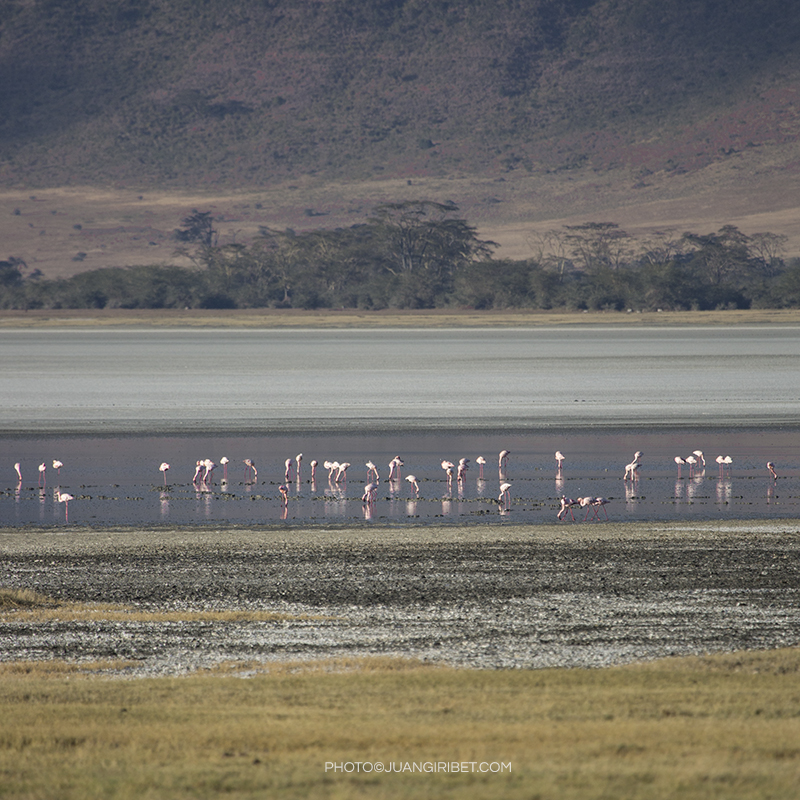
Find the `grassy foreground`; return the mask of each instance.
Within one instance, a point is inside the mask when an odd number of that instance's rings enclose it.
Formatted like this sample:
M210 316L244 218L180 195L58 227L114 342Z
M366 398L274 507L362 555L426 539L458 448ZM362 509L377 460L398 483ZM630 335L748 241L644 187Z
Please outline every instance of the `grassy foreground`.
M800 784L800 649L679 659L604 670L463 671L392 660L281 665L240 678L241 665L185 678L130 680L93 676L91 668L56 663L0 664L0 797L7 798L259 798L405 798L409 797L512 798L795 798ZM414 765L446 765L449 771L413 771Z

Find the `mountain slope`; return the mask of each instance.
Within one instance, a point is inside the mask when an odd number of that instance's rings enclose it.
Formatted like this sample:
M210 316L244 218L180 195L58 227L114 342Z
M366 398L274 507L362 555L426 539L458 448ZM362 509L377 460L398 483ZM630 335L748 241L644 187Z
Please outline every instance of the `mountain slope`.
M123 183L146 187L254 187L311 174L322 179L364 180L374 176L500 175L515 171L541 173L578 168L693 171L748 147L795 144L799 130L795 92L800 74L800 7L788 0L490 0L270 0L6 0L0 4L0 66L6 77L0 88L0 178L5 185L39 186Z

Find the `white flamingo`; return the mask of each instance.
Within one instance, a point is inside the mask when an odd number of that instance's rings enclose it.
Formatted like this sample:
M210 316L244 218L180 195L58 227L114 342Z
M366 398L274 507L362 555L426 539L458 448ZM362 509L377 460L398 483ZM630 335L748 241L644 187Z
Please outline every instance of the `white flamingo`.
M418 480L415 475L411 474L406 476L405 480L412 484L414 488L417 495L419 495L419 487Z
M557 463L557 472L561 474L563 467L563 463L565 459L564 455L559 451L555 451L555 459Z
M483 456L479 456L474 460L479 466L479 479L483 480L484 476L484 465L486 464L486 460Z
M167 472L170 468L170 464L166 462L162 462L159 467L159 469L163 475L163 480L165 487L167 484Z
M575 521L574 514L572 510L573 507L579 504L579 501L562 495L561 500L561 507L557 515L558 520L565 519L568 511L573 521Z
M773 462L769 461L766 465L767 469L771 474L773 480L776 480L778 476Z
M69 501L74 499L73 495L66 493L62 493L58 490L57 496L58 502L65 502L65 521L69 522L68 521L68 507Z
M498 498L498 502L503 503L510 503L510 489L512 485L509 483L505 482L500 485L500 494Z

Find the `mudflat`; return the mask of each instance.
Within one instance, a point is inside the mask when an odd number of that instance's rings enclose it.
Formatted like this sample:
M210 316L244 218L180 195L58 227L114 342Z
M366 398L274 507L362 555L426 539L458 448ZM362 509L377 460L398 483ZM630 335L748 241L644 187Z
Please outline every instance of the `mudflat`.
M119 661L119 673L132 676L183 674L232 662L267 665L274 662L365 656L399 656L454 666L480 668L599 667L670 656L775 648L800 645L800 520L712 523L602 523L586 525L392 527L323 525L303 528L215 526L0 529L0 560L3 588L31 590L62 603L106 604L136 612L127 622L123 614L104 621L102 612L87 618L69 611L39 619L34 612L4 613L0 619L0 660ZM215 620L196 615L196 611L276 611L276 620ZM142 612L177 612L168 621Z

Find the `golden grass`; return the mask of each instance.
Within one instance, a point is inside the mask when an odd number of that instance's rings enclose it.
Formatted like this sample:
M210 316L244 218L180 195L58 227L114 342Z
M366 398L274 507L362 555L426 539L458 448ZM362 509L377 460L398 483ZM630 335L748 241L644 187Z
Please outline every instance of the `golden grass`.
M307 615L292 615L269 611L251 610L190 611L182 610L165 611L157 610L144 610L111 604L58 601L26 589L16 590L0 588L0 621L48 622L53 621L72 622L77 621L168 622L278 622L302 619L321 619Z
M113 680L54 673L4 674L0 686L0 796L16 798L217 798L352 798L446 797L451 798L643 798L795 798L800 779L800 649L664 661L604 670L464 671L399 662L287 665L246 680L205 673L178 679ZM469 764L463 772L410 772L414 764ZM480 764L511 764L510 771L479 773ZM402 770L398 773L375 771L375 764ZM356 763L369 764L372 772L356 772Z
M85 328L98 327L209 328L290 328L408 328L515 327L610 324L632 326L779 324L800 324L800 309L774 309L637 313L606 312L515 311L495 312L438 310L424 311L379 311L335 310L313 311L264 309L220 311L188 310L115 310L64 310L0 311L0 328Z

